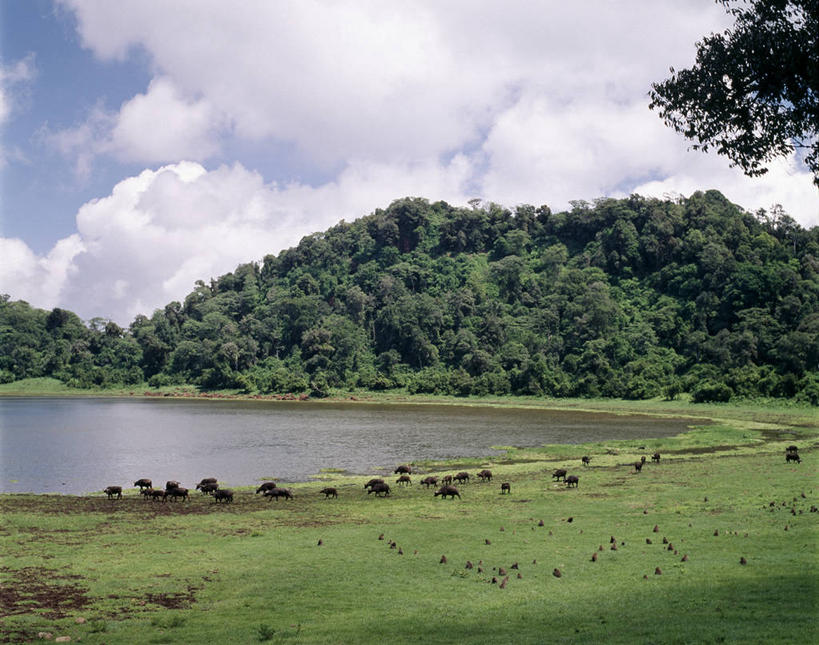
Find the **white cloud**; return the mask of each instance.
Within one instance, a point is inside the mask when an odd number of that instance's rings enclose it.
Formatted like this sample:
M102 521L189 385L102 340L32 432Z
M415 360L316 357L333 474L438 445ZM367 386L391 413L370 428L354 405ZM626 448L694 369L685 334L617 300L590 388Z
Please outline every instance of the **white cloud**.
M77 234L60 241L48 256L39 259L21 240L0 239L0 252L5 259L0 269L0 291L44 308L62 306L87 319L100 315L126 325L139 313L147 314L173 300L182 300L191 291L196 280L213 278L235 269L238 264L260 260L266 255L294 245L305 235L328 228L342 219L352 220L388 203L398 195L423 195L463 202L462 186L471 172L466 158L458 156L445 166L432 161L396 167L363 162L351 164L335 181L316 188L300 184L265 184L260 175L237 164L208 171L198 163L184 162L146 171L117 183L109 196L87 202L77 211Z

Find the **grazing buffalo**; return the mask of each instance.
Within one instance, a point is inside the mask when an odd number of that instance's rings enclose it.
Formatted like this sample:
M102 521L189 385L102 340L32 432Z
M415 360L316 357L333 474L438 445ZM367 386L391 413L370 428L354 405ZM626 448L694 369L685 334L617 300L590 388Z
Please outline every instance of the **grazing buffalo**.
M791 445L785 450L788 452L798 452L798 447L795 445Z
M511 493L511 487L509 483L505 482L501 484L501 494L507 493Z
M163 501L167 500L167 497L171 497L173 499L181 498L184 500L188 500L188 496L189 492L187 488L179 487L174 488L166 489L165 494Z
M566 479L567 487L573 487L571 486L577 487L579 483L579 477L575 475L569 475Z
M211 484L215 484L218 482L217 478L209 477L211 478L204 478L196 485L196 489L199 490L203 488L201 487Z
M560 481L562 477L564 481L566 480L567 472L565 469L557 469L553 472L552 476L555 481Z
M268 497L268 502L274 498L278 500L281 497L288 499L293 499L293 494L291 490L286 488L277 488L279 487L267 490L262 494L266 497Z
M261 484L256 490L256 494L260 493L260 492L264 493L269 490L276 488L276 482L268 481Z
M482 481L487 482L491 482L492 477L492 473L489 469L484 469L477 474L477 477Z
M792 461L796 461L797 463L801 463L801 459L797 453L787 453L786 456L786 463L788 463Z
M169 490L174 488L178 488L181 486L180 482L174 480L170 480L166 482L165 490Z
M214 501L217 503L223 502L228 503L232 503L234 498L234 492L230 489L215 489L213 492Z
M444 475L442 479L442 484L447 485L451 484L453 480L453 476L451 475Z
M591 458L592 457L587 456L583 456L581 459L582 464L585 466L589 466Z
M390 489L389 485L382 481L382 482L373 484L368 491L368 495L374 492L376 497L381 496L385 497L390 495Z
M400 465L395 469L394 474L411 474L412 470L410 465Z
M438 477L434 476L428 476L421 481L421 484L424 485L428 488L431 486L436 486L438 483Z
M634 463L634 467L636 472L640 473L644 462L640 461Z
M139 487L141 491L148 488L152 488L152 479L142 478L134 482L133 487Z
M453 479L458 482L461 483L468 483L470 478L470 475L466 472L460 472L455 475Z
M403 474L395 481L399 485L412 485L412 483L411 479L409 475Z
M652 461L656 463L659 463L661 458L661 456L659 452L655 452L652 456Z
M325 499L332 497L337 499L338 495L337 489L333 487L325 487L319 492L325 494Z
M444 485L439 490L434 493L434 496L440 496L445 499L448 495L452 499L454 499L456 495L461 500L461 497L457 488L449 485Z
M103 492L107 495L108 499L112 499L116 496L117 500L122 498L122 490L121 486L107 486Z
M379 478L373 478L368 481L364 486L365 489L370 488L378 484L383 484L385 483L383 479Z
M219 489L219 484L214 482L215 483L210 483L200 484L196 487L204 494L211 494Z

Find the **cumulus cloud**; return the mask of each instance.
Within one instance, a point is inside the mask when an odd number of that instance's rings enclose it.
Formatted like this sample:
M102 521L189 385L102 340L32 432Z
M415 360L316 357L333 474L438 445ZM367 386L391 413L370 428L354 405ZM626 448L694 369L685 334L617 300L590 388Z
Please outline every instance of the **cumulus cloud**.
M260 260L266 255L294 245L305 235L328 228L342 219L352 220L388 203L397 193L411 195L430 194L456 201L466 199L460 189L471 173L467 159L458 156L445 165L434 163L383 166L367 162L354 163L334 181L317 188L295 183L284 185L266 184L259 174L236 164L209 171L196 162L183 162L146 171L117 183L109 196L87 202L79 209L76 219L78 233L60 241L46 257L38 257L20 240L0 239L0 290L44 308L63 306L88 319L97 315L127 325L139 313L147 314L173 300L183 300L197 280L213 278L235 269L238 264Z

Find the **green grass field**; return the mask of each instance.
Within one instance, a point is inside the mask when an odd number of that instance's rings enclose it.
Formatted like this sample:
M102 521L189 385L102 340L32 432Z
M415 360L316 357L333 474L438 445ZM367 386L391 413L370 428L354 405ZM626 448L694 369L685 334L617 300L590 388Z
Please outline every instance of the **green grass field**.
M187 502L150 503L131 490L119 501L104 496L0 495L0 629L6 642L37 641L39 631L87 643L714 643L819 643L819 513L810 510L819 506L819 428L812 411L716 408L719 423L672 438L515 450L494 459L418 464L411 488L397 487L391 473L392 496L376 499L362 488L368 477L346 477L333 471L321 473L321 481L293 485L294 501L266 501L251 490L238 490L233 505L221 505L198 493ZM459 485L462 499L442 500L418 483L425 475L484 469L493 470L493 482ZM554 481L550 475L558 467L580 476L577 490ZM657 450L663 455L659 464L648 462L638 474L632 462ZM795 442L803 463L785 464L784 449ZM318 491L329 484L339 489L339 499L326 499ZM512 494L500 495L500 482L510 482ZM593 457L588 468L579 463L584 453Z

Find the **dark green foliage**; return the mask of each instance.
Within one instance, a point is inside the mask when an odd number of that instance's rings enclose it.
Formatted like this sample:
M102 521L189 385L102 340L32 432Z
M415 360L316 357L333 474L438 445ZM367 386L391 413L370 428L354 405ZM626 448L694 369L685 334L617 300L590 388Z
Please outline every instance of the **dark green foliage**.
M804 154L804 162L814 175L814 183L819 185L819 17L819 4L814 0L720 0L736 21L732 28L721 34L710 34L697 44L696 64L689 69L671 71L671 78L652 86L651 107L657 109L667 125L696 142L692 148L705 150L714 149L751 176L765 174L769 161L779 156L788 156L798 147Z
M735 397L789 397L816 404L819 395L819 229L803 230L782 211L746 213L713 190L673 201L633 197L574 203L569 212L553 213L546 207L518 206L514 213L493 204L460 208L415 198L402 199L368 216L304 238L298 246L205 283L200 280L185 300L136 318L127 331L100 319L85 325L70 311L37 311L25 303L0 300L0 382L35 376L54 376L72 385L95 386L146 381L155 387L186 382L205 388L327 397L334 389L405 390L411 393L648 398L691 394L694 401L723 401Z

